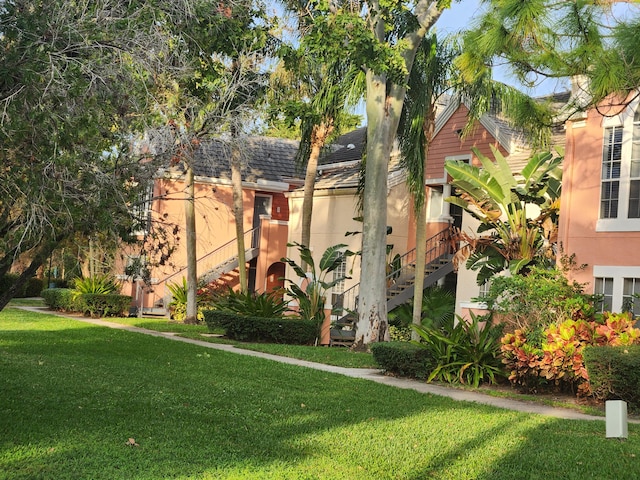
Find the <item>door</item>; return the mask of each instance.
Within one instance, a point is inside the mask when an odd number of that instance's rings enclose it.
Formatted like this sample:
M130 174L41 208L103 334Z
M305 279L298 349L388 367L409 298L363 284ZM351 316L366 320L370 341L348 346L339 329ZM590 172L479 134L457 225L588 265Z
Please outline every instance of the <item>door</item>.
M254 201L253 221L252 228L255 229L260 226L260 216L263 215L271 216L272 196L266 195L256 194ZM252 239L251 248L258 248L260 235L259 231L255 231L253 235Z

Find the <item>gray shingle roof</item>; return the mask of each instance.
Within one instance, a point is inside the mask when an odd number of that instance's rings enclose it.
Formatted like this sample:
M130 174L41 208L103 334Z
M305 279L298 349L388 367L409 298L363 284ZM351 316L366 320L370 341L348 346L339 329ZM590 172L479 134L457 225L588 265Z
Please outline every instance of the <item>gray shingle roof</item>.
M255 182L262 180L281 182L286 182L291 179L298 179L303 178L304 172L297 168L295 159L298 148L298 142L279 138L261 137L249 137L238 140L242 158L243 168L242 181ZM195 154L195 164L194 171L195 175L213 178L231 180L231 173L229 163L231 152L231 146L228 142L216 139L202 142Z
M345 134L337 138L328 148L318 161L319 165L327 165L347 162L359 160L362 158L366 144L367 127L362 127Z

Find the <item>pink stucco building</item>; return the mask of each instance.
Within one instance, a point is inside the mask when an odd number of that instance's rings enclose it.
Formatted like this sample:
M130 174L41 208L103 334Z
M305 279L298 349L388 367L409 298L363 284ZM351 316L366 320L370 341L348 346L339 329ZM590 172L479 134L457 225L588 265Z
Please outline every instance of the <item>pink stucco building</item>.
M633 295L640 293L640 250L636 247L640 242L640 110L637 92L633 92L627 99L609 98L599 106L566 122L566 151L564 166L560 218L559 240L566 255L575 254L576 264L587 264L584 269L570 272L571 278L585 284L585 292L603 295L602 309L620 311L634 300ZM640 303L635 301L635 314L640 313Z
M295 158L299 146L295 141L263 137L253 137L245 140L240 146L243 165L243 189L245 242L250 290L260 292L271 291L283 285L284 263L279 260L287 254L289 207L285 194L300 185L301 181ZM231 177L229 163L230 147L221 141L208 141L202 143L196 151L194 168L195 180L196 250L198 277L201 282L219 282L233 287L237 285L237 255L235 222L233 212ZM150 222L164 225L165 232L171 232L167 240L176 248L163 264L152 266L148 283L122 275L123 293L133 296L133 305L142 312L162 314L171 298L168 285L181 283L186 276L185 213L186 185L183 165L179 164L158 172L147 206ZM124 270L124 265L142 256L149 258L156 254L153 249L154 242L149 242L147 251L129 251L123 256L120 271Z

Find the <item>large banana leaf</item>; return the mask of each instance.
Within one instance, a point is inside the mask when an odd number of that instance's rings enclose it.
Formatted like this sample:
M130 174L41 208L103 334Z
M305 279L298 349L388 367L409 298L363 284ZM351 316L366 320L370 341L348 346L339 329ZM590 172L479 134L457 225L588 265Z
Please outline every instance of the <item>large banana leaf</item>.
M348 246L345 244L338 244L329 247L326 249L321 258L319 265L320 271L325 272L330 272L334 270L339 267L345 257L345 256L349 256L350 252L349 251L345 252L343 250Z

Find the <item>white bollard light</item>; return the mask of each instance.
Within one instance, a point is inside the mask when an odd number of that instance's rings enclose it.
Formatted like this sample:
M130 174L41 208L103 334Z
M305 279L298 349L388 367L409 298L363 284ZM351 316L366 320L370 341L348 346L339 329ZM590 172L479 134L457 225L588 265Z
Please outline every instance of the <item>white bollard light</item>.
M627 402L620 400L605 401L606 415L606 438L628 438Z

